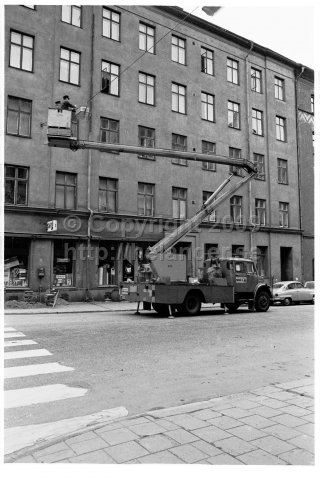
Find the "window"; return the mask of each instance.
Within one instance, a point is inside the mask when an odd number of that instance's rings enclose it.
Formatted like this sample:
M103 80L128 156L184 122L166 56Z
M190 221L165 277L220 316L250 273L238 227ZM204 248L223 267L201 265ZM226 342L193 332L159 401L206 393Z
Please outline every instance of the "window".
M117 212L118 204L118 180L116 179L101 177L99 177L99 186L98 207L99 211L112 212L112 213Z
M212 50L207 49L203 47L201 47L201 72L205 73L209 75L214 75L214 54Z
M27 205L28 201L28 182L29 172L28 168L19 166L5 165L5 204L22 205Z
M17 32L18 31L10 31L10 53L9 66L15 68L31 72L33 71L33 58L34 42L34 38L31 36Z
M102 61L102 79L101 92L107 94L118 96L119 94L119 83L120 67L117 65L106 61Z
M55 195L56 193L55 206L56 208L69 209L76 209L76 185L77 175L72 173L62 172L56 172L56 183L55 188L56 186Z
M203 191L202 203L204 204L209 198L213 193L214 192ZM207 221L214 222L216 222L216 212L214 209L208 217L207 216Z
M282 117L278 116L276 116L276 139L280 141L286 141L286 119Z
M235 84L239 84L239 62L230 58L227 58L227 81Z
M287 160L282 159L278 158L277 160L278 172L278 183L281 184L288 184L288 164Z
M142 126L138 127L139 146L150 148L155 148L155 131L154 129ZM142 158L146 159L155 160L155 156L151 154L147 155L138 155Z
M275 97L276 99L284 101L284 80L278 77L275 77Z
M201 115L202 119L213 122L215 121L214 102L214 96L210 94L204 93L206 92L201 92Z
M186 113L186 87L175 83L172 83L172 110L179 113L184 114Z
M118 41L120 40L120 14L108 8L103 7L102 14L103 16L102 35L113 40Z
M79 5L62 5L62 13L61 17L62 21L77 27L81 27L81 19L82 13L81 6Z
M119 121L107 118L101 117L100 120L100 140L101 142L110 143L119 143Z
M31 123L32 101L10 96L8 97L7 112L7 116L6 133L12 135L30 138L31 136Z
M263 115L262 111L254 109L252 109L252 130L253 134L259 135L262 136L263 134Z
M268 275L268 247L266 246L257 246L257 250L256 265L258 275L265 277Z
M228 101L228 126L231 128L240 129L240 104L234 102Z
M153 54L155 53L155 28L151 26L147 25L143 23L139 23L139 49Z
M279 202L279 223L280 227L288 228L289 226L289 204L285 202Z
M187 137L182 135L174 134L172 134L172 150L185 151L187 151ZM172 163L181 165L186 166L187 166L187 160L182 158L174 158L173 160L172 158Z
M138 215L153 216L154 214L154 196L155 188L154 184L144 183L138 182Z
M262 93L262 71L252 67L251 70L251 90L258 93Z
M216 154L216 144L211 142L206 141L202 141L202 153L211 154ZM202 162L202 167L203 169L212 171L216 171L216 164L212 162L204 162L206 161Z
M174 36L172 36L172 61L185 65L186 56L186 42L184 39Z
M264 199L255 199L255 222L253 222L257 225L262 225L262 226L266 224L266 200Z
M240 159L241 157L241 149L233 148L234 147L229 147L229 157L235 159ZM230 165L230 167L229 172L239 176L244 176L242 168L238 166L234 166Z
M242 196L240 196L234 195L230 200L230 214L231 218L234 223L242 223Z
M8 237L6 236L4 240L4 274L3 276L5 288L10 287L16 288L19 287L28 287L28 268L30 248L30 240L26 238L12 237Z
M155 77L141 72L139 72L139 102L141 102L150 105L154 105L155 103Z
M265 156L257 153L253 153L254 163L258 170L255 176L255 179L261 180L265 180Z
M54 249L53 262L53 286L60 287L69 287L74 285L74 278L76 263L76 243L74 240L70 240L64 241L64 240L53 240Z
M187 189L174 187L172 188L173 210L173 217L179 219L185 219L187 214L186 210L187 196Z
M310 109L311 107L311 113L314 113L314 96L312 93L310 100L311 104Z
M244 245L234 244L232 244L231 249L231 256L234 257L238 257L243 258L244 256ZM244 262L235 262L234 267L235 271L238 272L245 272Z
M77 85L79 85L80 81L80 53L61 47L60 52L60 81L61 81Z

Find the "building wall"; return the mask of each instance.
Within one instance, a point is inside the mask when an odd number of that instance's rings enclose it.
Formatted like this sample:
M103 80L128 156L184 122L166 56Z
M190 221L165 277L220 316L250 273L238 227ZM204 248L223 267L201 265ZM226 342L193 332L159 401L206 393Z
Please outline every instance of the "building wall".
M187 217L194 215L201 205L203 191L214 191L229 174L229 166L217 165L215 172L202 170L201 163L189 161L187 166L173 165L170 158L143 159L134 154L117 154L92 151L47 148L45 123L48 107L67 92L73 104L90 106L91 116L79 121L80 138L100 141L100 116L120 121L120 144L138 145L138 125L155 128L155 145L159 148L171 148L172 133L186 135L188 151L201 152L201 140L216 142L216 154L229 156L229 147L240 148L243 157L253 160L254 152L265 155L266 181L254 180L238 193L243 196L243 211L245 227L230 228L227 218L230 214L229 201L218 207L219 226L213 230L207 221L197 232L193 232L184 240L203 250L204 244L218 244L222 254L229 255L233 245L243 245L246 256L254 256L257 246L265 246L268 251L268 279L279 278L280 247L293 246L293 276L301 279L301 235L298 173L295 86L295 64L259 47L250 48L250 42L240 38L233 41L204 21L192 21L177 25L180 9L134 6L113 7L121 14L121 42L102 37L102 6L82 6L83 29L61 22L61 7L38 5L34 11L21 6L6 6L6 81L5 104L9 95L32 100L32 139L6 135L5 148L5 163L30 167L28 207L8 206L6 210L6 234L11 237L24 235L31 240L32 259L29 264L29 284L33 289L52 286L53 244L58 239L76 242L77 248L87 244L88 234L92 234L90 246L109 241L119 244L142 245L154 243L173 227L166 222L172 218L172 187L188 188ZM34 74L8 67L10 28L35 37ZM78 299L89 293L101 299L107 287L97 287L99 260L76 259L75 283L69 296ZM74 211L60 211L55 208L55 171L77 173L77 205ZM81 53L80 86L59 82L59 59L61 46ZM99 176L118 179L118 214L98 213ZM137 215L137 182L155 183L155 216L141 221ZM101 93L101 60L121 65L120 97ZM150 73L156 77L156 104L151 106L138 102L138 72ZM155 26L157 43L155 55L147 53L143 56L138 44L139 21ZM183 115L171 111L171 82L185 85L187 89L187 114ZM171 61L171 33L186 39L186 66ZM251 223L256 198L267 199L267 225L253 230ZM215 123L201 119L201 91L215 95ZM214 77L200 72L201 46L214 50ZM227 127L227 104L228 100L240 103L240 131ZM251 108L263 110L264 136L251 134ZM227 57L239 61L240 85L227 82ZM289 185L280 185L277 181L277 158L287 159L289 166ZM287 123L287 142L279 142L275 137L275 115L285 116ZM252 66L262 70L263 93L252 92L250 86L250 70ZM281 201L290 203L290 223L288 229L279 229L279 205ZM285 79L285 102L274 99L274 75ZM122 256L115 264L117 282L123 279ZM42 263L46 268L46 276L40 283L35 268ZM58 231L46 232L46 221L58 220ZM89 208L93 211L93 219L98 231L88 230ZM193 254L194 272L203 265L203 259ZM74 228L74 215L79 224ZM300 186L308 187L307 179ZM135 258L135 276L138 262Z

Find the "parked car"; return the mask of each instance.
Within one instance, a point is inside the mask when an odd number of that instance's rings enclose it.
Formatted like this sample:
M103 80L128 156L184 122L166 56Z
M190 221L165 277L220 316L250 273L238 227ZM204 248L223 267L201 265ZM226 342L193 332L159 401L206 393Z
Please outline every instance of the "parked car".
M286 306L293 304L304 303L314 303L314 290L310 288L306 288L302 283L295 281L284 281L273 284L273 303L280 303Z

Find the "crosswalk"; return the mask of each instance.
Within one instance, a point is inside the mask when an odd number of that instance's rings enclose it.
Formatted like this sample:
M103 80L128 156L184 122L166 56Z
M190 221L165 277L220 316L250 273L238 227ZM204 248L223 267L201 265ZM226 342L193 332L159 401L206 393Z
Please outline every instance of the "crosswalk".
M18 331L13 327L4 325L4 346L5 350L4 355L5 366L4 371L4 379L9 380L18 379L20 388L22 380L32 377L37 385L31 387L26 385L24 388L6 389L5 383L4 398L4 408L9 409L28 406L43 403L59 401L71 398L81 397L87 393L87 389L81 388L71 387L62 383L50 384L46 379L46 375L53 374L58 374L73 371L73 367L65 366L57 362L50 361L51 352L46 349L40 347L36 341L27 338L23 332Z

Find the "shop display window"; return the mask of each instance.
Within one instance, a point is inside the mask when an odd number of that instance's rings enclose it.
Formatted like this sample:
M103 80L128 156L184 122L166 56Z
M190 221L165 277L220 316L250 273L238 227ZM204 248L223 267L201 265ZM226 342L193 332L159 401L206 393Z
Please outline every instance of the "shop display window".
M53 275L53 286L58 287L70 287L74 285L75 262L76 258L76 249L74 241L66 240L55 240L54 243Z
M28 269L29 255L30 241L24 238L10 237L5 238L4 269L4 283L5 287L28 287Z

